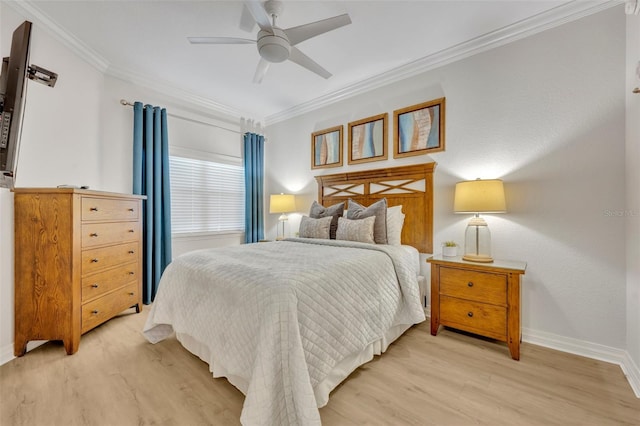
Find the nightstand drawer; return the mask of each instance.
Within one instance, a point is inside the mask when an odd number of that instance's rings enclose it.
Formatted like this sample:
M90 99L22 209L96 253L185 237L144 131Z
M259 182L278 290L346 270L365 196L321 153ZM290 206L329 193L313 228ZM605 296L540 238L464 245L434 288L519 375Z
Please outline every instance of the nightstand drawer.
M451 268L440 268L440 294L479 302L495 304L495 305L506 306L507 302L507 281L505 275L496 274Z
M505 307L473 302L445 296L440 296L440 306L441 324L464 330L496 339L505 341L507 333L507 316Z

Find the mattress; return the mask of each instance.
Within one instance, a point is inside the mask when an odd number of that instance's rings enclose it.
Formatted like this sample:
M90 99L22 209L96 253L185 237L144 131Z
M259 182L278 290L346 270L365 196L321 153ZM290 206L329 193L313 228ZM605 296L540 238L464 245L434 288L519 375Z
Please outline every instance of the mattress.
M410 251L403 247L331 240L289 239L284 241L246 245L224 249L199 250L179 257L172 262L163 275L158 292L143 331L148 341L155 343L174 333L185 347L208 363L214 377L224 376L246 395L240 421L246 425L320 425L319 407L327 403L329 394L354 368L386 350L389 344L410 326L426 319L420 301L415 262Z

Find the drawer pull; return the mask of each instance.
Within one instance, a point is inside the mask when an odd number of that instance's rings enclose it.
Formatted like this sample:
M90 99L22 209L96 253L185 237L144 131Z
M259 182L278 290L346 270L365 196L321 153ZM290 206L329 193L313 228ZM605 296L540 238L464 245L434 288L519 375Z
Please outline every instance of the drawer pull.
M129 292L130 297L131 296L134 296L136 294L133 292Z
M473 287L474 283L473 285L473 282L469 281L467 285L469 286L467 287Z
M128 211L130 212L134 212L134 208L129 208Z
M95 258L94 258L90 260L92 261L90 262L94 263L98 263L99 259Z
M136 274L134 273L136 272L131 271L127 274L132 275Z
M100 312L97 310L93 310L92 313L94 315L96 315Z
M128 252L129 254L133 254L136 252L133 250L129 250Z
M90 211L94 211L97 212L98 210L98 208L96 207L92 207L91 206Z
M473 318L473 312L468 312L467 316L471 318L472 316Z
M98 237L98 233L90 233L90 237Z
M93 288L96 289L100 286L98 284L94 284L90 286Z
M129 231L127 232L134 233L135 232L134 229L129 229Z

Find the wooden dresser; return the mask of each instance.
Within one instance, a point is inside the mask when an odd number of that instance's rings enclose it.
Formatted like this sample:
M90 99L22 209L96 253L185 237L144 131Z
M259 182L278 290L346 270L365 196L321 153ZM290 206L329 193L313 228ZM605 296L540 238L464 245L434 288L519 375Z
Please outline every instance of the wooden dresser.
M146 197L142 196L66 188L15 188L14 193L15 253L15 330L14 355L24 356L28 340L62 340L67 354L74 354L78 349L81 335L129 308L134 307L140 312L142 305L142 200Z
M526 270L526 262L496 260L492 263L475 263L462 260L460 256L448 257L437 255L426 260L431 264L431 335L436 335L440 325L448 326L508 343L512 359L519 360L520 356L521 328L520 316L521 304L521 276Z

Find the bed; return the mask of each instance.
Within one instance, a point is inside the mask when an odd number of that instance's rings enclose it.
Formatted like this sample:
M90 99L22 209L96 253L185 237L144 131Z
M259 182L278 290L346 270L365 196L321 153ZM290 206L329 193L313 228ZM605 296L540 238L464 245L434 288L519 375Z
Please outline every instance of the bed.
M318 202L326 206L351 199L365 205L386 198L389 207L402 205L406 216L402 234L402 245L370 244L354 241L299 238L220 249L200 250L178 257L166 269L143 331L146 338L154 344L174 333L183 346L209 364L213 377L224 377L246 395L240 421L245 425L320 425L319 407L326 405L331 391L359 366L386 351L389 345L414 324L425 320L418 284L419 266L418 252L432 252L432 178L435 162L419 165L318 176Z

